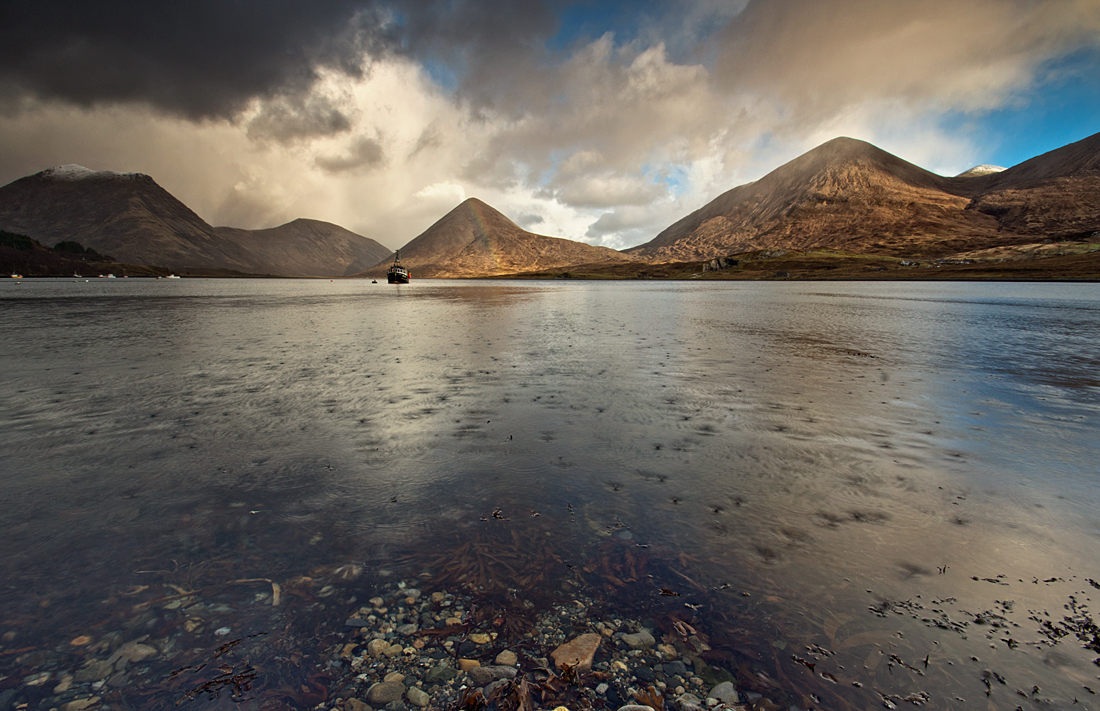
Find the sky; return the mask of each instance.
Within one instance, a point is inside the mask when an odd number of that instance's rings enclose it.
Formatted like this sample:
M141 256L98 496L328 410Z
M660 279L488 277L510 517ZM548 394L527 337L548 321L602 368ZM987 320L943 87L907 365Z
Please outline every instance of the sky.
M835 136L861 138L933 172L951 176L981 163L1007 166L1100 132L1100 0L698 0L614 2L551 0L196 0L172 3L128 0L0 0L0 185L56 165L78 164L94 170L147 173L211 224L256 229L303 217L333 222L396 249L469 197L479 197L530 231L621 249L648 241L673 222L737 185L745 184Z

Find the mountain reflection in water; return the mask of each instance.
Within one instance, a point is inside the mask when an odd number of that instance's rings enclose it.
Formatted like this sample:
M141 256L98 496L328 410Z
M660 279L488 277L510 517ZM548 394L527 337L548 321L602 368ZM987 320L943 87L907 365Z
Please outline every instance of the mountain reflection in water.
M175 650L219 645L209 629L191 630L169 599L202 588L266 604L230 606L241 634L263 634L282 625L269 601L273 582L291 604L309 597L302 579L327 581L338 590L326 605L308 607L310 625L339 625L354 608L335 603L402 576L424 587L491 595L513 590L539 604L581 596L631 618L681 615L710 637L709 664L734 676L737 686L801 708L875 708L930 696L934 708L972 708L987 696L998 708L1039 703L1098 709L1100 642L1088 635L1099 570L1100 290L1096 285L854 283L420 282L400 289L361 281L132 279L122 283L29 280L0 292L5 388L0 393L0 525L6 533L0 560L6 590L0 610L0 675L21 676L79 637L184 636L180 642L159 641L163 658L119 700L167 677ZM324 655L301 615L294 626L300 655ZM137 606L159 612L127 628Z

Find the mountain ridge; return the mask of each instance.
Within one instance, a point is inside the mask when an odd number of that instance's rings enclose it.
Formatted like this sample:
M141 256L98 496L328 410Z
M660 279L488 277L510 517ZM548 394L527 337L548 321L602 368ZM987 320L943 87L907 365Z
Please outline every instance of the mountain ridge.
M379 243L332 224L314 220L298 220L262 231L212 226L145 174L93 171L75 164L50 168L0 187L0 229L28 235L46 245L71 240L129 263L161 266L171 269L222 269L289 276L341 276L359 270L390 251Z
M764 248L797 249L824 248L905 256L935 256L982 248L1035 241L1036 237L1064 238L1100 228L1100 138L1099 134L1033 158L1006 170L973 176L942 177L861 140L835 138L780 166L757 181L733 188L666 228L651 241L624 251L646 261L687 261Z
M328 276L349 276L376 263L390 251L385 246L333 223L307 218L298 218L277 227L254 230L226 227L214 227L217 234L229 237L253 253L262 253L267 260L277 263L296 265L305 275Z
M939 176L867 142L847 137L834 138L784 164L754 182L735 187L668 226L647 243L621 251L529 232L478 198L467 199L401 248L402 261L418 277L473 277L562 269L578 266L641 261L650 263L707 261L716 257L762 249L829 250L910 258L940 257L1052 241L1082 241L1100 235L1100 133L1004 169L981 165L954 177ZM177 270L203 269L290 276L381 276L395 255L385 246L334 224L303 218L260 231L210 225L146 174L91 170L76 164L52 167L0 187L0 230L29 235L45 245L71 240L129 263L156 265Z

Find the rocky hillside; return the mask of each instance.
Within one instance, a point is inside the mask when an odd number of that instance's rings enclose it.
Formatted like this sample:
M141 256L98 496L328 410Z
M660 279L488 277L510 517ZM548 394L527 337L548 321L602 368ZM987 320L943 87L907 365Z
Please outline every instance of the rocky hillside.
M1100 232L1100 133L1031 159L1009 169L974 179L973 199L968 208L995 218L1002 233L1026 236L1031 241L1046 239L1057 241L1090 239Z
M136 173L95 172L79 166L61 166L14 181L0 189L0 229L29 236L48 246L63 241L74 241L128 263L160 266L174 270L201 269L228 269L242 272L299 276L343 276L380 260L389 250L378 243L331 224L301 219L273 229L254 231L212 227L147 175Z
M664 230L650 242L628 250L630 256L652 262L703 260L719 255L762 249L838 249L852 252L931 257L1009 244L1022 244L1044 239L1064 240L1088 235L1100 229L1100 138L1100 134L1002 171L970 171L954 178L938 176L863 141L838 137L786 164L753 183L734 188Z
M498 211L478 199L469 198L399 250L401 263L410 269L414 278L435 278L485 276L534 271L583 264L630 261L628 257L610 249L564 239L538 235L525 231ZM364 272L360 276L378 277L384 274L393 258L391 254L375 267Z
M375 241L328 222L306 219L298 219L274 228L259 230L247 230L224 227L216 228L217 234L237 244L270 265L269 272L290 275L349 276L377 263L391 253L388 248Z

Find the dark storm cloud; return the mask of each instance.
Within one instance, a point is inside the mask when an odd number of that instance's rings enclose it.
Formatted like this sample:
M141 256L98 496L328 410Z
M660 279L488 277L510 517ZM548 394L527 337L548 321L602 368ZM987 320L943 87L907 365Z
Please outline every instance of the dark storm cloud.
M322 67L355 76L363 71L364 60L390 53L411 53L423 59L454 66L471 95L488 101L487 92L522 88L523 69L531 67L536 50L554 33L557 23L548 3L498 0L479 2L456 0L201 0L167 3L144 0L5 0L0 6L0 99L10 106L27 96L85 106L130 102L143 103L188 119L232 118L253 99L301 95L314 84Z
M254 98L301 93L315 82L318 68L333 69L354 75L361 71L363 57L383 50L394 43L394 28L381 7L353 0L232 0L197 0L186 2L150 2L146 0L5 0L0 7L0 93L7 100L27 95L84 106L116 102L140 102L192 119L232 117Z

